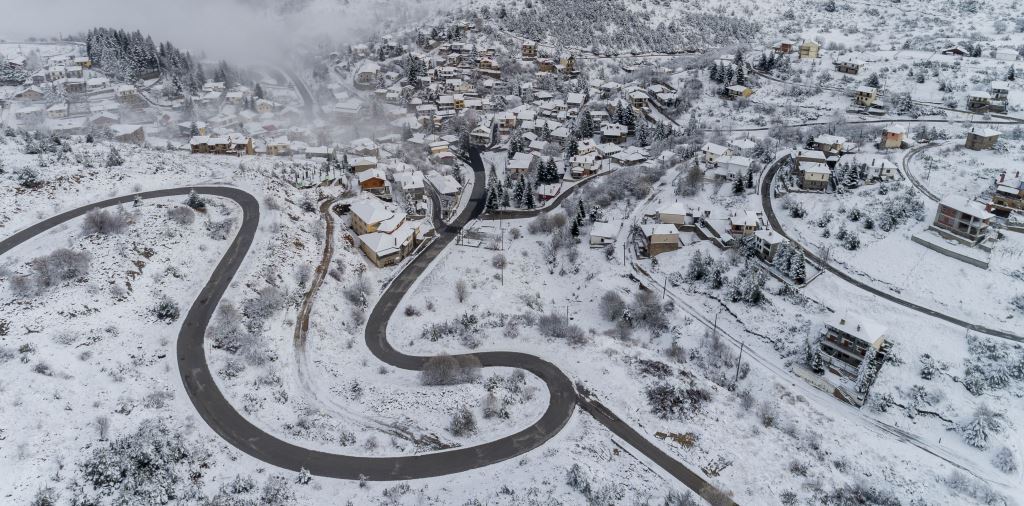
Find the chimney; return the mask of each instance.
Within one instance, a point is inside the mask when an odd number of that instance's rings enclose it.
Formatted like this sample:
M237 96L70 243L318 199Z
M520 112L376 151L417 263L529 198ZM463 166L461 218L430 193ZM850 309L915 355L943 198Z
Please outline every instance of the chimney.
M1000 174L999 181L1000 183L1004 182L1006 173L1004 172Z
M856 327L856 330L859 331L861 330L861 326L859 323Z
M843 317L840 321L840 325L845 325L846 323L845 317L844 319Z

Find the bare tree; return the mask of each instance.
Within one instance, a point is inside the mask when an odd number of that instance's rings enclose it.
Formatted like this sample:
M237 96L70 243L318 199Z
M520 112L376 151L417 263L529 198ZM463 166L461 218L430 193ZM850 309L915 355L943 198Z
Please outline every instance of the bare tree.
M468 297L469 291L468 285L464 279L460 279L456 282L455 287L456 297L460 303L463 303L466 299Z

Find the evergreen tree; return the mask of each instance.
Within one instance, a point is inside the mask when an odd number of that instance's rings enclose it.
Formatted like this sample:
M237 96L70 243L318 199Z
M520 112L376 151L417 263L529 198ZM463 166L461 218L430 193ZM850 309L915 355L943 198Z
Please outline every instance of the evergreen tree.
M746 77L744 68L741 66L737 68L735 75L735 84L740 85L746 85Z
M513 193L513 200L516 207L523 207L525 203L525 199L526 189L524 179L521 175L516 182Z
M1011 65L1007 73L1006 79L1009 81L1015 81L1015 66Z
M193 190L191 190L186 200L185 204L189 207L195 210L201 210L205 209L206 205L205 200L201 197Z
M258 99L265 99L265 93L260 83L255 84L254 92L254 96Z
M579 151L578 140L579 139L574 136L568 140L566 147L566 158L571 158L577 155Z
M709 73L709 79L714 82L720 82L720 76L721 74L720 67L716 62L710 66Z
M867 79L865 84L870 87L879 88L881 87L879 74L873 72Z
M783 243L777 251L772 263L778 270L784 273L788 273L790 268L791 260L794 252L791 246L787 243Z
M549 157L546 162L542 162L538 171L538 183L543 184L553 184L558 182L559 177L556 163L553 157Z
M511 159L516 153L523 152L524 148L524 141L522 133L519 129L515 129L510 135L509 142L509 146L508 155Z
M534 191L528 184L524 186L524 207L527 209L532 209L536 207L536 204L534 196Z
M196 123L197 122L192 121L190 125L190 135L194 137L194 136L198 136L200 135L200 131Z
M487 190L486 205L486 209L488 212L492 212L498 209L499 205L499 199L496 190L493 184Z
M747 189L752 189L754 186L753 171L749 169L746 175L746 181L745 185Z
M572 220L571 224L570 225L570 232L573 238L574 237L579 237L580 233L580 224L578 220Z
M121 166L124 162L124 160L118 151L115 146L111 146L108 156L106 160L106 166L109 167Z
M793 253L789 261L789 268L787 272L790 278L794 280L796 283L801 284L806 281L806 264L804 255L802 250L797 249Z
M744 194L744 185L742 177L737 177L733 184L733 190L734 194Z

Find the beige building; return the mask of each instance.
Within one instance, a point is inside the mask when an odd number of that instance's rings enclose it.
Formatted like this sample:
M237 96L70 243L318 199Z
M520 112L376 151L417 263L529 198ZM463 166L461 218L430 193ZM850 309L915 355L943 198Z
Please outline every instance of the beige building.
M814 41L804 41L799 47L799 59L814 59L819 57L821 45Z
M678 231L675 226L667 224L645 224L640 227L644 235L648 256L653 257L662 253L679 249L679 238Z
M865 107L872 107L877 101L878 93L876 88L868 86L859 86L854 93L854 100L857 105Z
M881 147L885 149L900 148L902 147L906 133L906 127L899 125L891 125L884 128L882 136Z

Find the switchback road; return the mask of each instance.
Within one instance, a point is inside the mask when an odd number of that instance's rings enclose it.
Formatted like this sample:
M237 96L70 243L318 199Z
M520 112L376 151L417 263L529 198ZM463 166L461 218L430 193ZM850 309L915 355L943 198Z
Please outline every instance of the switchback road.
M515 434L476 446L413 456L371 457L340 455L304 448L277 438L252 424L234 408L219 389L208 364L204 344L205 333L216 307L237 273L251 246L259 224L259 202L250 194L234 187L198 186L167 189L115 197L61 213L18 232L0 243L0 255L44 232L95 209L130 203L137 197L144 199L184 196L193 190L200 194L230 199L239 205L243 214L239 230L182 321L177 344L179 371L186 392L200 416L216 433L238 449L266 463L296 471L306 469L315 475L343 479L397 480L432 477L465 471L507 460L537 448L555 434L569 421L577 402L616 435L691 489L708 496L721 494L706 479L673 458L589 395L578 394L570 379L552 363L528 354L513 352L484 352L473 354L483 367L509 367L526 369L546 383L549 394L548 408L537 422ZM366 343L375 356L394 367L415 371L421 370L429 357L404 354L393 348L387 339L387 323L414 282L454 239L462 228L483 212L485 188L483 163L478 152L471 152L470 159L476 178L469 205L452 224L445 225L435 220L438 235L389 285L371 312L366 329Z

